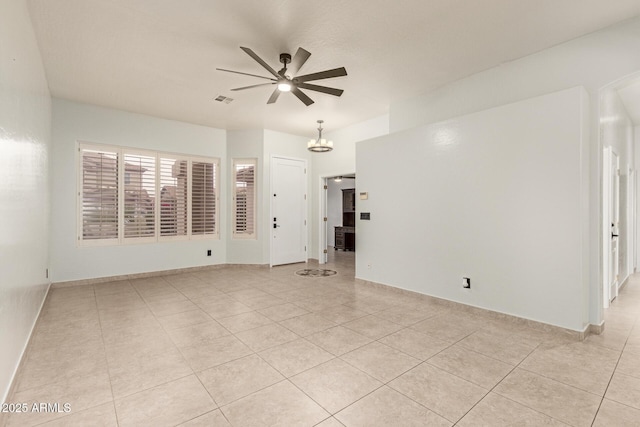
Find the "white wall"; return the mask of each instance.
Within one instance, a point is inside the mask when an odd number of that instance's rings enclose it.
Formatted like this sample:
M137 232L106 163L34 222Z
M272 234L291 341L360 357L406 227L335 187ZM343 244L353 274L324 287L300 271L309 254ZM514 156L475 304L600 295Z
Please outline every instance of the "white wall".
M335 227L344 225L342 219L343 213L343 208L342 204L343 198L343 194L342 189L346 189L355 188L356 179L344 179L340 182L336 182L332 179L327 180L327 219L327 247L335 247Z
M619 182L619 235L618 239L619 247L618 251L619 267L619 283L622 284L631 273L632 267L629 262L629 254L633 249L633 241L630 232L631 219L628 214L628 192L630 171L634 169L634 126L628 113L615 88L610 88L602 91L600 99L600 118L601 140L604 147L611 146L618 156L620 173ZM604 232L610 232L610 226Z
M219 240L200 240L89 247L77 246L77 214L76 210L77 176L77 142L81 141L221 158L221 168L220 199L224 204L227 196L226 131L67 101L54 98L53 105L52 196L51 217L51 265L52 279L56 282L218 264L226 262L226 236L223 231ZM220 230L227 229L227 209L220 211ZM208 249L212 250L212 257L205 256Z
M45 273L48 266L49 215L49 202L48 165L50 146L51 101L42 62L25 1L15 0L0 2L0 219L0 317L0 402L5 401L13 377L46 293L49 281Z
M357 211L371 212L371 221L357 221L356 277L575 330L582 330L588 322L585 295L588 291L587 254L584 250L584 188L589 186L588 168L584 165L588 134L585 111L588 107L586 93L581 87L563 91L404 131L357 144L357 192L369 191L369 199L358 204ZM462 290L462 276L471 277L472 290ZM405 178L400 186L388 176Z
M584 86L593 97L599 89L610 83L640 70L640 52L637 48L640 38L640 17L638 17L525 57L501 65L444 86L438 90L409 99L394 102L390 108L390 131L393 132L428 123L432 123L497 106L577 86Z
M589 243L583 249L589 252L589 294L585 296L589 301L589 316L591 324L600 324L603 318L602 304L601 267L601 179L602 145L599 139L597 98L599 90L610 83L640 71L640 21L639 17L517 60L509 62L450 84L430 93L392 104L390 110L390 130L393 132L422 124L431 123L524 99L576 86L584 86L592 100L589 115L590 152L588 153L591 187L586 191L584 212L591 219L585 224Z
M226 204L228 221L232 221L232 202L231 197L234 187L232 164L234 158L257 158L256 183L256 200L257 204L256 233L256 239L233 239L230 226L225 230L227 241L227 263L234 264L268 264L268 254L264 253L265 240L268 242L269 230L262 219L264 215L264 192L268 190L269 182L264 180L264 151L263 147L264 131L260 130L239 130L227 131L227 176L229 200Z
M323 133L324 138L334 141L334 149L327 153L313 153L311 157L312 163L311 185L313 191L310 205L312 226L310 258L318 259L319 249L320 209L320 198L322 189L321 178L356 173L356 143L362 141L389 134L389 115L384 115L337 130Z
M307 174L308 180L307 197L308 258L317 258L318 250L319 198L320 184L320 176L339 175L355 172L355 143L359 141L388 134L388 116L385 115L322 135L334 141L334 151L327 153L312 153L307 150L307 143L310 138L268 130L235 130L227 132L227 153L229 192L231 191L231 162L233 157L258 157L259 176L257 197L259 216L257 240L233 240L227 230L227 262L243 264L268 264L270 260L270 228L272 224L270 216L270 165L271 155L304 159L308 162ZM226 214L231 218L231 207Z

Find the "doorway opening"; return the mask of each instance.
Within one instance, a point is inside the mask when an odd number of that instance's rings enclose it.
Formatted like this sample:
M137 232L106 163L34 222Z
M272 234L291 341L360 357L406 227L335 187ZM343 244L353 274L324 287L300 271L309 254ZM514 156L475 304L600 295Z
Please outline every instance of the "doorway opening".
M603 307L608 308L610 304L618 295L621 279L620 260L621 240L620 213L620 185L621 181L620 166L620 160L618 155L611 145L603 148L603 210L602 214L603 220L602 226L603 236Z
M639 162L640 153L636 146L636 135L640 136L640 72L607 86L600 91L599 108L599 133L602 153L601 172L601 201L601 254L602 308L608 308L632 274L636 273L638 264L636 203L637 197L636 166Z
M320 219L319 240L320 244L319 253L319 264L333 264L347 270L355 272L356 234L356 210L357 206L356 179L355 173L343 173L345 174L321 177Z

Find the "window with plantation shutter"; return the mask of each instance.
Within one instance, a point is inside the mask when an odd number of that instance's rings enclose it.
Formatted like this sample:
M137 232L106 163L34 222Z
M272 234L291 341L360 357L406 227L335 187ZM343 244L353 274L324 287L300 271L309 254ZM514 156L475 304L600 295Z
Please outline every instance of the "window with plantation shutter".
M218 202L219 160L214 158L192 157L119 147L79 143L80 162L78 172L78 240L82 245L154 242L168 240L183 240L218 237Z
M99 149L101 148L82 147L80 151L81 171L79 192L81 213L81 230L79 234L79 240L83 241L119 239L119 230L118 211L119 206L118 189L119 156L117 151Z
M198 235L210 235L217 233L217 197L216 193L217 183L217 164L213 162L197 161L193 161L191 173L191 234L195 236Z
M160 237L181 236L188 236L188 219L187 212L188 190L187 170L188 166L188 160L184 158L162 155L159 156L160 170Z
M233 162L234 184L233 207L233 238L255 238L256 196L256 167L257 163L256 159L235 159Z
M155 209L156 187L156 157L154 153L148 154L142 154L124 151L124 219L123 223L125 239L140 238L155 238Z

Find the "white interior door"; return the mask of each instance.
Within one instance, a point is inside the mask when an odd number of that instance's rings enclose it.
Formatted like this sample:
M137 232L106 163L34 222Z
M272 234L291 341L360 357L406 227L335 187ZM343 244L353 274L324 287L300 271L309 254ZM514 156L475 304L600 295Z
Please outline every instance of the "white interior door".
M603 292L604 308L608 307L610 302L617 297L619 284L619 189L619 160L617 154L613 151L612 147L605 147L603 155L603 241L604 245L603 250L603 279L604 285Z
M271 266L307 261L306 248L307 244L306 205L306 160L275 157L271 158L271 218L272 222L271 229Z
M619 245L620 223L620 184L619 161L617 154L611 150L612 155L611 160L612 184L611 222L611 252L610 301L617 297L618 293L620 272L619 269L619 255L620 249Z
M636 170L629 170L628 191L628 212L629 218L627 222L629 228L628 232L629 252L628 264L629 268L629 274L634 274L636 271L637 236L636 231Z

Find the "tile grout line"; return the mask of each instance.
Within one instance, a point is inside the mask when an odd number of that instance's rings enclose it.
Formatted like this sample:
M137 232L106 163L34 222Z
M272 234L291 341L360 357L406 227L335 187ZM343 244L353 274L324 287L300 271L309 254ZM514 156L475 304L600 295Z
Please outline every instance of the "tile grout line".
M455 425L465 417L470 412L491 393L512 373L532 354L542 345L540 343L533 349L517 364L499 381L486 393L484 397L474 404L454 425ZM555 419L555 418L529 407L523 404L500 394L497 395L508 399L514 402L530 409L534 411L550 418Z
M385 386L398 393L420 406L448 421L451 421L443 415L406 395L405 394L389 385L393 381L404 375L414 369L426 363L428 359L424 360L388 381L384 382L376 378L345 360L341 358L344 354L343 355L336 357L361 372L382 383L382 385L373 390L336 412L333 416L367 397ZM380 344L385 345L391 348L415 359L421 360L394 348L378 341L380 340L374 340L371 342L377 342ZM431 356L432 357L438 354L454 345L460 341L456 341L449 346ZM384 336L378 339L381 339L405 329L409 329L411 327L406 327L400 330ZM368 343L345 354L355 351L372 343Z
M466 347L462 342L464 340L470 336L483 329L482 327L466 335L437 352L431 355L426 359L417 358L420 362L415 366L408 369L389 381L379 381L383 384L343 408L340 409L334 414L325 409L330 415L319 423L332 419L337 420L336 415L360 401L385 386L389 387L396 392L397 392L416 404L427 409L432 412L437 414L436 412L423 405L389 386L389 384L413 369L417 367L425 364L441 369L431 364L429 360L454 346L459 344L462 348L471 352L480 354L488 358L505 363L501 360ZM538 350L542 349L546 341L545 340L537 345L521 360L497 383L477 402L457 421L454 424L456 425L463 419L479 404L483 401L492 393L501 397L507 399L533 411L551 419L557 419L512 399L494 391L499 385L517 369L521 369L552 381L585 392L585 390L545 376L521 367L521 366L525 361L530 359L531 355ZM399 324L393 321L388 320L381 316L381 314L388 310L391 310L397 307L401 307L403 303L397 303L389 308L371 313L368 313L364 316L372 316L382 320L402 326L401 329L397 330L356 348L350 350L350 351L339 356L334 355L327 351L327 353L331 354L332 358L322 363L327 363L328 363L336 359L339 359L355 369L371 377L371 375L363 371L342 358L342 357L374 342L387 346L400 353L405 354L411 357L414 357L395 347L379 341L386 337L408 329L417 333L424 333L410 328L414 325L435 316L428 317L410 325ZM318 403L297 386L290 380L295 376L312 369L322 364L317 365L307 369L290 377L285 376L276 368L264 359L260 354L249 347L249 348L252 353L212 367L196 372L192 367L191 369L191 374L179 378L182 379L194 373L199 382L205 389L212 400L217 405L217 409L205 412L207 414L219 409L226 420L226 416L209 391L204 385L197 373L199 372L226 364L252 355L256 355L264 362L271 367L283 377L283 379L273 384L278 384L286 380L319 406L322 408L324 407ZM623 348L618 355L615 366L607 384L607 386L601 399L591 424L593 425L599 413L607 392L617 371L624 349L626 348L630 338L628 335ZM161 330L168 334L167 327L158 320L163 316L158 316L151 310L147 301L140 293L138 289L133 286L132 287L145 304L147 308L151 313L156 321L161 326ZM118 414L115 405L115 396L113 393L113 385L111 379L111 367L109 364L107 358L107 371L109 374L109 378L112 395L112 403L116 418L116 422L118 422ZM301 339L325 351L322 347L310 341L307 336L301 336L294 331L279 323L268 319L273 322L292 332L297 336L296 340ZM160 280L167 282L172 288L185 297L189 301L195 304L195 301L182 292L189 288L187 287L179 289L170 282L163 276ZM106 344L104 334L104 329L100 315L100 310L98 310L98 319L100 326L100 330L103 347L106 356ZM334 292L349 294L341 289L337 288L337 283L335 284L331 284L332 287L336 285L336 288L327 293L324 295L330 295L330 298L334 299ZM330 328L319 331L317 333L340 326L359 334L360 333L343 325L345 323L349 323L349 321L342 323L338 323ZM239 398L227 404L228 405L274 385L272 385L262 388L247 395ZM220 291L222 295L228 296L241 304L245 303L229 295L233 292L229 292L227 287L227 292L223 291ZM253 285L256 283L262 283L262 279L261 281L251 283L247 289L255 289L264 292L263 288L257 288ZM93 293L93 297L97 310L97 291L94 286ZM285 303L290 303L294 304L299 301L310 300L317 297L316 296L292 302L282 300ZM286 344L286 343L268 347L267 349L259 350L262 352ZM441 371L446 372L463 380L466 381L472 382L455 374L452 374L444 369ZM151 387L141 391L145 391L171 382L176 380L171 380L162 384ZM184 356L175 342L172 338L171 340L173 344L178 350L184 359ZM247 313L259 313L257 308L249 307L252 310ZM273 280L279 283L285 283L276 278L270 278L264 280ZM230 335L244 343L244 342L237 337L235 333L229 331ZM335 307L345 305L347 303L336 303L330 307ZM204 311L201 307L196 304L199 310L203 311L207 316L211 318L210 314ZM218 324L225 330L228 330L215 319L211 319ZM310 312L324 318L324 316L320 315L315 311ZM255 327L251 329L259 328L260 326ZM349 307L355 310L357 308ZM203 415L201 414L193 419ZM340 297L335 300L339 301ZM92 408L86 408L83 410L90 409ZM318 285L318 283L314 283L314 285ZM303 316L295 316L293 318ZM430 336L428 333L424 335ZM182 423L188 420L183 420ZM271 295L267 292L264 293ZM253 278L249 280L254 280ZM184 312L179 312L179 314Z
M171 382L183 379L195 374L194 370L186 360L179 349L172 340L170 336L167 336L173 345L178 351L191 371L190 374L178 377L140 390L119 397L120 400L134 395L143 392L165 385ZM158 317L150 308L147 302L136 287L127 279L127 281L136 293L140 297L155 320L162 330L166 333L162 324L159 322ZM103 343L105 346L105 356L109 370L110 382L111 383L111 375L110 373L111 369L109 365L108 359L106 356L106 343L104 343L104 333L103 336ZM111 384L112 388L112 393L114 405L116 400L115 395L113 392L113 385ZM102 332L102 325L100 320L101 330ZM117 416L117 410L116 412L116 418ZM95 293L95 286L94 291Z
M101 339L103 347L105 360L107 367L107 373L109 378L109 382L112 398L112 404L114 412L116 419L116 423L119 427L120 423L118 413L116 406L116 400L115 395L113 389L113 384L111 375L111 367L109 363L109 359L107 355L107 351L106 344L104 337L104 329L102 324L102 320L100 314L100 310L98 306L98 300L95 287L94 285L93 288L94 300L97 313L98 320L100 327L100 331ZM133 287L128 280L127 281L128 284Z
M623 347L620 352L611 376L608 381L597 409L591 424L593 426L604 401L605 397L618 368L619 364L629 339L629 334L626 339ZM630 335L633 330L633 327L629 332ZM637 324L637 318L636 321ZM635 323L634 326L635 328Z
M428 363L428 360L438 355L457 344L464 339L477 331L475 331L467 335L452 343L446 347L435 353L420 363L409 370L390 381L385 384L393 390L399 393L412 401L425 408L446 420L452 422L454 426L459 421L452 421L445 416L421 403L408 396L395 388L389 385L389 384L408 372L422 365L426 364L430 366L440 370L446 373L454 376L464 381L468 382L472 384L477 385L468 380L457 375L444 370ZM465 414L459 419L462 419L466 414ZM482 399L476 403L479 403ZM472 407L467 413L473 408Z

